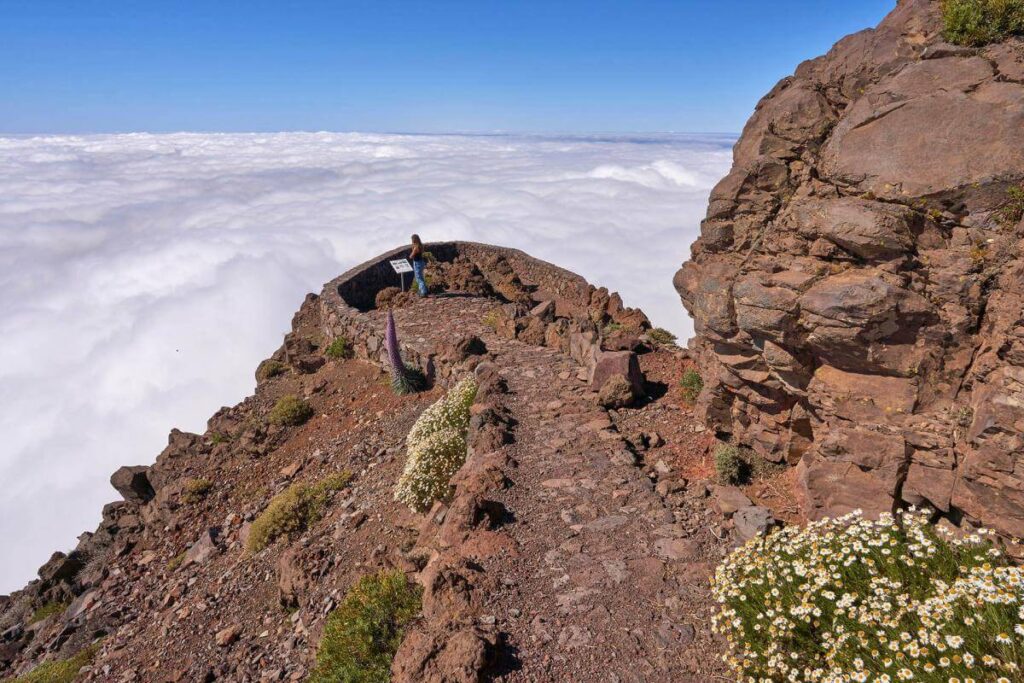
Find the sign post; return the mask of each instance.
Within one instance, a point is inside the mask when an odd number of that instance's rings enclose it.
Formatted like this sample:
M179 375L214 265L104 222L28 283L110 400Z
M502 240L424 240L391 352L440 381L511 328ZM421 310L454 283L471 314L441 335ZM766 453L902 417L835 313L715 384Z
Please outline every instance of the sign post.
M411 265L405 258L388 261L396 274L400 274L401 288L403 292L405 291L404 286L404 273L413 272L413 269Z

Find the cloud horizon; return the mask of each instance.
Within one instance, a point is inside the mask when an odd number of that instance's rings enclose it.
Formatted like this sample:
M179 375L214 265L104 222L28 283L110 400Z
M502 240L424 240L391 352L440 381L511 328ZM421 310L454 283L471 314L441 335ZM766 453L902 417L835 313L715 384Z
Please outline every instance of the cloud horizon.
M276 349L304 295L353 266L402 243L415 231L427 241L468 240L511 246L583 275L595 285L619 291L627 305L643 307L654 323L686 337L693 331L670 281L698 233L710 188L728 169L735 136L706 134L605 136L421 135L338 133L131 133L81 136L0 136L0 341L0 426L7 438L0 450L0 544L9 549L0 565L0 594L21 588L53 551L73 549L78 534L95 529L103 504L117 498L107 479L119 465L152 463L172 426L198 432L221 405L237 403L253 391L255 366Z

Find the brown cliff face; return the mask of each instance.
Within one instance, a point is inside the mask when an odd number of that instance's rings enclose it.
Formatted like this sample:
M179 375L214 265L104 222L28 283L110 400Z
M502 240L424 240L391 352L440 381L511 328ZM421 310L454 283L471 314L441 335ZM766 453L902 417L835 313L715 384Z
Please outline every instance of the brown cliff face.
M706 384L700 405L709 424L774 461L798 464L811 516L833 515L858 507L875 513L906 504L928 504L957 522L980 523L1016 537L1024 536L1024 267L1019 186L1024 176L1024 41L1016 39L974 50L943 43L939 2L904 0L879 26L844 38L825 56L802 64L762 99L734 149L734 168L713 191L701 235L673 282L694 319Z

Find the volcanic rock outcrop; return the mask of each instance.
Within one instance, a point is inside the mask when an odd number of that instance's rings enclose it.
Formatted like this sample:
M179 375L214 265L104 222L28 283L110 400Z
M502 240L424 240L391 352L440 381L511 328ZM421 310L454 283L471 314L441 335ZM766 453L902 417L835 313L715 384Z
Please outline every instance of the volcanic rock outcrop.
M977 49L944 43L939 1L902 0L878 27L845 37L825 56L805 62L762 99L735 147L732 171L714 188L699 239L673 282L693 317L706 385L699 402L705 419L720 433L772 460L798 465L812 516L832 515L859 508L876 513L909 504L928 504L956 523L979 523L1011 536L1024 537L1024 267L1021 243L1024 229L1024 40L1014 39Z

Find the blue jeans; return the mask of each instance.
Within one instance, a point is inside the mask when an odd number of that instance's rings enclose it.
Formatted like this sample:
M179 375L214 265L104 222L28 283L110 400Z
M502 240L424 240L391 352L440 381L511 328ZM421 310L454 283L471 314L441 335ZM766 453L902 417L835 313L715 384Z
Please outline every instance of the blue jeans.
M416 259L412 261L415 282L418 288L420 296L425 296L430 292L424 277L424 271L426 263L424 259Z

